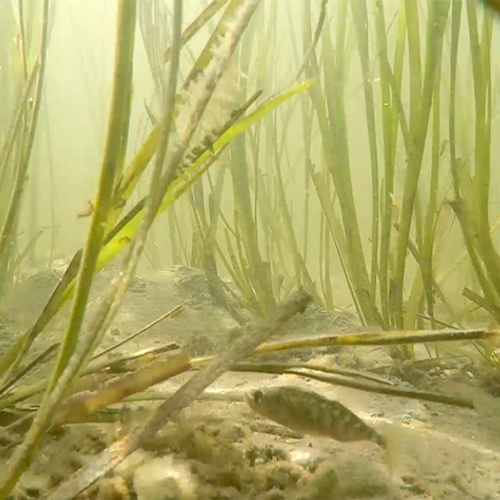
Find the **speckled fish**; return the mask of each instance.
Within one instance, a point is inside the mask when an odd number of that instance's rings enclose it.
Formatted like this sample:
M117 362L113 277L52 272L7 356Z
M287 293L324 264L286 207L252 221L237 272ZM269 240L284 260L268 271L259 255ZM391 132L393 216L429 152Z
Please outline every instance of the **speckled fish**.
M281 386L272 388L255 390L246 395L246 402L257 413L288 428L305 434L327 436L340 442L373 441L385 448L386 444L385 438L369 426L346 407L338 402L311 391L289 386Z

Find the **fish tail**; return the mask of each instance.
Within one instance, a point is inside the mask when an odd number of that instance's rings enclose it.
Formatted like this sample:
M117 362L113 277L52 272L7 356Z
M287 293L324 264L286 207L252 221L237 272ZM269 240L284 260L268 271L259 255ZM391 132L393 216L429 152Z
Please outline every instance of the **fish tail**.
M394 423L385 430L384 435L379 435L379 440L378 442L384 450L384 459L387 465L388 470L391 478L397 469L401 458L401 442L399 434L396 429Z
M376 433L374 438L375 442L383 448L386 449L388 445L387 438L385 435L382 435L378 433Z

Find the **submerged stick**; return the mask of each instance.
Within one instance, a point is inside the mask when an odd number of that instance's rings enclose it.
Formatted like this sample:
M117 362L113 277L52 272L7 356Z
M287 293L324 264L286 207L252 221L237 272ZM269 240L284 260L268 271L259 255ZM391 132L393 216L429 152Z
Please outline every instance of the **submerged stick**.
M241 329L241 335L230 347L227 351L214 358L210 364L198 372L155 411L150 419L141 430L139 435L130 434L117 441L92 460L92 464L76 473L67 481L61 484L52 494L48 496L46 500L70 500L97 481L132 453L140 448L143 442L151 439L155 432L165 425L173 414L186 407L203 391L234 364L250 355L258 345L267 339L278 330L292 317L299 312L303 312L312 300L311 296L303 291L297 291L277 307L275 311L268 319L253 321Z
M374 381L362 380L356 380L345 375L338 375L322 373L311 365L309 367L288 365L283 363L240 363L231 368L234 371L253 372L279 374L292 374L332 384L351 388L364 391L418 400L436 402L448 405L475 409L473 401L468 398L457 396L451 396L443 394L390 385Z
M296 349L308 349L318 347L345 346L353 347L394 345L473 340L479 340L500 339L500 330L480 329L473 329L469 330L432 330L410 331L369 332L315 336L281 340L262 344L251 354L255 356L267 353L284 351ZM211 357L192 359L192 366L196 368L204 366L211 361Z
M283 373L287 370L294 369L304 369L338 375L345 377L359 378L380 384L392 386L394 384L387 379L373 374L351 369L342 368L335 366L328 367L312 363L278 363L274 362L270 363L260 363L249 362L245 363L239 363L231 368L231 371L253 372L254 371L270 373Z
M339 385L370 392L426 401L436 402L453 406L475 409L474 403L471 399L457 396L452 396L436 393L400 387L389 386L366 381L359 381L338 376L319 373L315 373L309 370L299 369L290 369L283 372L310 378L335 385Z
M293 349L317 347L325 347L338 345L351 346L376 346L441 342L475 340L484 340L496 338L500 338L500 330L480 329L471 329L469 330L435 330L407 331L369 332L349 334L323 335L319 336L286 340L263 344L256 349L255 354L259 354L267 352L274 352Z
M144 365L136 370L100 383L93 380L79 379L85 381L90 388L81 390L69 396L57 409L52 421L50 429L54 430L65 424L89 421L88 416L122 400L131 395L138 393L174 376L190 369L190 361L188 353L182 351L178 353L160 356L153 360L149 359ZM32 411L0 429L0 436L32 421L39 406L33 405L28 409Z
M127 354L111 359L106 359L92 364L82 371L82 377L99 373L116 373L131 372L153 361L155 361L158 356L165 353L180 349L180 345L174 342L169 342L169 343L155 347L146 348L131 354Z
M121 401L125 397L144 390L165 380L190 369L190 362L188 353L181 351L179 354L168 355L133 372L115 378L93 391L85 391L77 393L71 396L59 406L53 418L52 429L67 423L83 420L89 414Z

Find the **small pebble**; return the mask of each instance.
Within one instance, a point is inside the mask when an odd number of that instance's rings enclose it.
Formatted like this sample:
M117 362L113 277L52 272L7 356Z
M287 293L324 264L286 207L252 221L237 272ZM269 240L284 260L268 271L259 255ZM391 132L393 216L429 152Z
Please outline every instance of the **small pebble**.
M130 496L129 489L124 479L119 476L112 476L114 477L102 479L99 483L99 488L96 500L130 500Z
M389 477L386 471L368 459L363 457L347 457L346 459L333 462L324 462L319 465L311 481L311 499L318 500L323 500L327 498L354 498L373 497L379 495L388 495L394 490Z
M186 463L175 460L170 456L167 456L146 462L135 471L133 482L135 492L137 495L138 500L195 500L197 486L195 477L191 474L189 466Z

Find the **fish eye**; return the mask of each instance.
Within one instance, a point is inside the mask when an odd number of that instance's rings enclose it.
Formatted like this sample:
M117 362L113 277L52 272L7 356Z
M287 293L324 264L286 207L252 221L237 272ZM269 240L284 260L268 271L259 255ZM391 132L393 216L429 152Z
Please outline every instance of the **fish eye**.
M255 402L256 403L258 404L261 400L263 395L262 391L258 390L257 390L253 392L253 398Z

